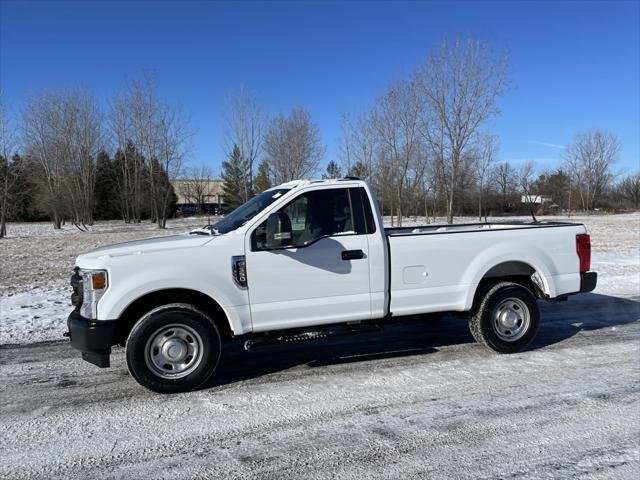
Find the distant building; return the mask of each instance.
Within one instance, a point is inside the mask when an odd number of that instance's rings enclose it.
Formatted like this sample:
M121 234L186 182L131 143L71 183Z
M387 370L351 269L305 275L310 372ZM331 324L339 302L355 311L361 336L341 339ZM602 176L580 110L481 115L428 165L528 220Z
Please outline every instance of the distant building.
M547 195L521 195L521 204L532 204L543 205L549 203L553 203L551 196Z
M193 215L197 213L208 214L215 214L226 213L227 206L224 201L223 190L223 180L219 179L212 179L206 180L182 178L170 180L173 186L178 199L176 204L177 212L180 215Z

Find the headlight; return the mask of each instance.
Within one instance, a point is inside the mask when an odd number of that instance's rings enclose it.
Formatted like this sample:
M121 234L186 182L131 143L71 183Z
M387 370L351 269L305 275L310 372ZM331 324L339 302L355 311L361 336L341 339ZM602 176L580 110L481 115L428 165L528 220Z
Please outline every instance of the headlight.
M103 270L81 270L80 274L81 274L83 281L83 303L80 309L81 316L90 319L97 319L97 309L98 303L106 291L108 286L108 278L107 271Z

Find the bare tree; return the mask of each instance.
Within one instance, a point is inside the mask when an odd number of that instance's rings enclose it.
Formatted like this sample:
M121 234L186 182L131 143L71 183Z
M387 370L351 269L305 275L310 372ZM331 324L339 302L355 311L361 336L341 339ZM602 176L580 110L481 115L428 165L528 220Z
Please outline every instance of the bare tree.
M393 180L394 197L398 220L398 225L401 226L404 212L405 190L413 184L420 184L424 166L424 152L420 149L419 126L421 107L419 102L416 82L414 78L409 81L400 81L393 85L389 89L378 101L373 113L373 121L380 144L379 148L383 149L386 153L381 158L391 163L391 171L395 173Z
M117 188L122 217L126 223L135 222L139 223L142 217L143 201L143 181L145 170L144 157L137 150L133 142L133 128L132 117L130 111L131 107L130 90L116 94L112 100L108 118L108 125L112 141L117 150L115 158L119 171L117 178Z
M200 166L192 168L188 171L185 178L180 181L180 192L187 201L196 205L196 214L202 213L203 205L214 195L213 186L213 174L211 168L205 164Z
M52 93L48 93L35 97L30 98L27 103L22 124L23 134L27 155L34 159L40 170L38 179L42 186L42 198L41 203L45 205L55 229L60 229L62 224L64 209L63 155L57 137L59 122L60 98Z
M227 111L226 154L230 156L235 145L239 148L242 161L248 165L248 177L245 183L244 192L244 201L248 200L253 193L254 173L255 166L259 161L263 148L265 123L262 111L254 96L248 93L241 87L237 95L228 99L227 104Z
M159 130L163 121L164 112L156 94L156 88L154 79L146 73L141 79L132 80L128 86L126 98L131 128L129 134L137 151L141 153L144 164L148 173L146 188L148 187L151 206L151 220L154 222L159 221L158 225L161 229L160 214L162 192L158 192L161 173L158 158L161 148L160 143L162 134ZM140 181L139 188L143 188Z
M611 171L611 166L617 159L620 148L620 143L616 135L608 131L594 130L576 134L572 143L565 149L565 162L580 196L583 209L588 213L590 212L613 178Z
M188 120L182 115L180 109L164 103L158 98L155 83L151 76L145 75L141 79L131 81L124 93L116 97L112 103L110 122L112 134L118 145L122 161L121 191L126 200L124 202L132 220L140 222L142 213L143 199L148 196L152 221L156 222L159 228L165 228L167 219L170 214L169 205L173 191L169 179L178 177L189 150ZM143 195L146 190L150 195Z
M470 40L464 41L457 41L452 44L445 42L429 56L426 64L420 71L420 78L425 101L424 135L433 150L445 163L448 176L447 211L448 222L453 223L455 185L465 153L481 126L489 119L498 114L497 99L504 92L506 83L507 60L505 55L495 55L486 44Z
M158 149L150 164L150 179L153 205L155 209L155 216L158 227L164 229L168 218L171 214L169 208L173 192L173 188L170 182L170 178L177 178L181 173L183 163L189 153L189 143L190 134L187 130L188 123L178 110L166 105L160 109L156 131L158 136L157 145Z
M343 168L347 173L351 168L352 164L355 163L353 152L354 147L352 135L353 129L352 123L349 114L344 113L341 115L340 136L338 146L338 157Z
M12 167L10 158L16 145L14 132L8 118L3 96L0 92L0 238L6 237L6 223L10 212L9 211L12 200L11 195L16 178L14 170Z
M640 172L635 172L637 173L630 174L621 181L619 185L619 190L623 198L636 210L638 210L640 206Z
M99 112L92 96L84 91L65 91L57 93L45 93L29 100L23 118L23 135L28 155L37 162L40 168L40 180L44 187L42 203L51 216L55 228L60 228L65 215L69 215L73 223L81 229L85 229L84 225L92 223L95 158L101 145L101 125Z
M498 138L494 135L484 134L479 137L476 161L476 168L475 168L478 186L478 213L479 221L482 221L482 217L483 197L486 196L489 184L488 177L497 154L498 146ZM485 217L486 219L486 210Z
M289 116L279 115L270 122L265 138L265 152L269 166L276 184L313 175L317 171L319 163L324 154L325 149L321 143L319 129L312 121L309 112L301 107L293 108Z
M66 96L64 120L64 137L69 139L66 143L68 150L63 161L66 173L65 179L68 186L67 193L68 202L67 209L70 214L73 224L82 230L86 230L86 225L93 224L95 174L96 168L96 157L103 145L102 124L101 114L92 95L85 92L76 92Z
M533 161L527 161L522 164L518 172L518 180L519 186L522 192L522 203L525 203L530 211L535 221L535 207L539 200L538 195L533 195L533 187L535 171L535 167Z
M505 161L498 164L494 167L491 173L491 182L495 187L500 197L502 209L509 208L509 203L513 196L518 182L518 178L516 170L511 165L509 162Z
M373 121L371 111L360 115L353 122L347 114L342 116L340 145L339 148L339 157L344 171L349 175L357 176L362 179L371 181L370 175L373 172L378 141Z

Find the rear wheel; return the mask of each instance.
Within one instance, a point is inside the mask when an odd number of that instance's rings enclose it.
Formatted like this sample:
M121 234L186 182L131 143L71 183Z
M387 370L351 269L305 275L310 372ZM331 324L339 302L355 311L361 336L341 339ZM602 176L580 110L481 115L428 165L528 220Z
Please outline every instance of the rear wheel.
M502 282L491 286L480 299L475 313L470 321L470 329L473 336L478 342L499 353L517 353L527 348L537 333L539 325L539 311L536 299L530 290L521 285L509 282Z
M169 304L155 309L146 314L133 328L126 343L126 353L127 365L131 374L142 386L161 393L174 393L194 390L208 381L214 373L220 357L221 347L220 334L213 320L203 312L188 304Z

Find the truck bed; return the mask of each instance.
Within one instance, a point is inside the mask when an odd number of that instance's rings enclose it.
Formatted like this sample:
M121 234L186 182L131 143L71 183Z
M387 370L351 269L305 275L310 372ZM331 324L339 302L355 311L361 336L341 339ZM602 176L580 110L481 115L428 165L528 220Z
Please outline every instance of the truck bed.
M510 221L508 222L466 223L467 224L439 224L403 227L389 227L384 229L387 236L396 236L426 234L459 233L485 231L506 230L536 228L543 228L569 226L578 226L579 224L569 222L553 221L542 221L538 222L528 221Z
M390 312L394 315L408 315L428 312L455 311L466 311L471 308L474 293L481 280L493 276L501 278L516 275L536 276L544 288L545 295L552 298L580 290L579 260L576 250L576 235L587 232L583 225L564 222L512 222L503 222L385 228L385 232L389 248L390 280Z

